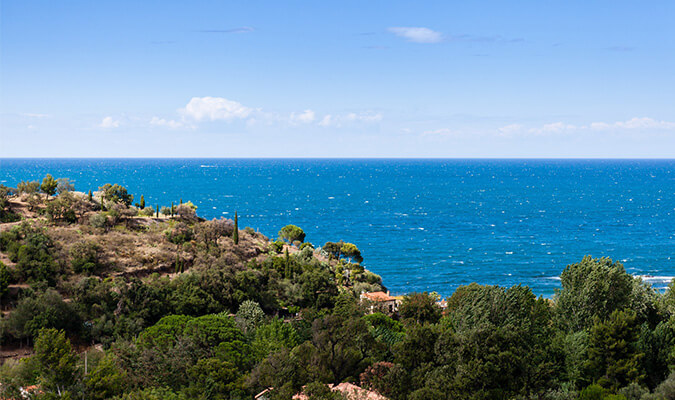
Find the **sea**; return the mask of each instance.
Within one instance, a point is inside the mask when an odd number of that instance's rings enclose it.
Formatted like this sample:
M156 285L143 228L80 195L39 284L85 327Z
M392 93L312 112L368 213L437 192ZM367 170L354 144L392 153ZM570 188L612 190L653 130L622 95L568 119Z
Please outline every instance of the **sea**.
M675 274L675 160L487 159L152 159L0 159L0 183L13 187L21 180L40 180L48 173L73 180L76 190L85 192L108 183L120 183L133 194L136 202L143 195L148 206L169 206L172 202L193 201L200 216L207 218L232 218L237 210L240 227L249 226L274 239L282 226L295 223L306 231L306 240L319 247L327 241L342 240L356 244L363 254L365 267L382 276L384 285L394 294L433 291L448 297L458 286L473 283L507 286L528 285L538 296L551 297L560 285L559 275L567 265L581 260L584 256L609 257L622 263L628 272L663 290Z

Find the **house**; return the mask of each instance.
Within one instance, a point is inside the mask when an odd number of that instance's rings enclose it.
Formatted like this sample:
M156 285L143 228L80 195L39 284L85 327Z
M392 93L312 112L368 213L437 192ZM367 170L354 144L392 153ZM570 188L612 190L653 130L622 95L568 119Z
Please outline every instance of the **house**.
M368 307L368 312L371 314L375 312L382 312L388 314L395 314L398 310L399 300L396 298L389 295L389 291L385 292L380 291L376 292L365 292L360 295L360 299L361 303Z
M344 382L337 385L328 384L328 387L333 391L341 392L347 400L388 400L387 398L381 395L376 392L365 389L350 383ZM303 393L295 394L292 399L297 400L309 400L308 396Z
M256 400L269 400L271 391L274 388L268 388L259 393L253 398Z

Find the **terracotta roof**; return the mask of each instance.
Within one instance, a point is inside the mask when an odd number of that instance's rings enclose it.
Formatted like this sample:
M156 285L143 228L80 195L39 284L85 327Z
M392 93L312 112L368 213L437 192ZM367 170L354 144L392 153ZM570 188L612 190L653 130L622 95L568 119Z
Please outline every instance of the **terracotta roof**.
M371 301L381 302L388 301L393 301L397 300L393 297L383 292L380 291L378 292L363 293L361 296Z

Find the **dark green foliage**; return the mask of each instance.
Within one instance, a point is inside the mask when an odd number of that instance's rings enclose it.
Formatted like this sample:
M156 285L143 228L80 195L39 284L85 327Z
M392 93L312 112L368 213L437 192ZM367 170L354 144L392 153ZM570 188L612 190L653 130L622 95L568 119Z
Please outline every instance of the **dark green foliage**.
M62 297L59 293L52 289L48 289L47 291L36 296L31 296L25 297L19 301L16 308L5 321L7 332L15 339L31 339L35 337L42 328L53 328L65 331L70 334L75 334L79 333L81 326L81 321L78 315L70 304L63 301Z
M41 191L49 196L50 196L55 194L58 184L57 180L54 179L51 174L47 174L43 180L41 185L40 186Z
M285 240L289 243L292 244L296 242L304 242L305 237L306 235L302 229L295 225L285 225L279 232L279 237Z
M92 202L93 200L93 194L91 188L88 193L88 198L89 202Z
M105 200L114 204L118 203L123 204L127 206L131 205L133 200L133 196L127 192L126 188L117 184L106 184L98 189L102 192L102 198Z
M156 205L156 217L159 218L160 208L159 210L159 205Z
M44 234L42 230L34 227L24 222L23 224L10 230L0 234L0 249L6 252L11 261L16 263L16 271L19 279L32 282L47 282L50 286L55 283L58 266L52 256L53 248L53 244L50 238Z
M404 297L399 310L402 318L412 320L418 323L430 322L435 324L441 317L441 308L434 302L437 300L426 292L423 293L412 293Z
M562 289L556 293L556 320L562 328L575 331L589 328L593 323L595 317L605 320L616 310L620 310L628 308L630 304L633 278L625 272L623 265L607 258L593 259L587 255L580 263L567 266L561 275Z
M143 195L141 195L139 203L139 207L142 211L145 207L145 200Z
M127 375L125 371L119 368L112 356L106 356L85 377L83 382L85 395L87 399L98 400L103 400L108 399L114 396L121 395L127 386Z
M7 291L10 279L10 273L8 269L5 264L0 261L0 305L2 304L1 300Z
M633 312L616 311L604 322L596 318L596 322L590 330L587 365L588 377L602 386L613 391L632 383L640 383L644 377L640 362L644 355L638 352L635 345L638 339L639 327L636 323L636 316Z
M70 387L74 384L75 380L76 366L76 357L72 349L70 342L66 337L64 332L53 329L41 329L35 343L35 358L37 362L38 369L43 390L48 393L54 393L60 396Z
M92 241L82 241L73 245L70 250L71 265L75 273L83 273L90 274L98 270L101 265L101 261L99 259L99 255L102 250L101 246Z
M232 239L235 245L238 245L239 241L239 237L238 220L238 215L236 211L235 210L234 227L232 234Z
M14 194L16 190L12 189L0 184L0 223L5 223L19 221L21 217L11 209L9 200L9 196Z
M603 400L606 394L605 389L601 386L596 384L592 384L582 390L579 397L580 400Z

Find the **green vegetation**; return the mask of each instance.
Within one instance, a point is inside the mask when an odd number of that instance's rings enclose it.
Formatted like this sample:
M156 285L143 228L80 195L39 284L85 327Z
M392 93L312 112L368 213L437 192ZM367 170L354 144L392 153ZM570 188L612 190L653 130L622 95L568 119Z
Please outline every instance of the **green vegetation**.
M153 218L160 208L150 206L139 212L126 188L107 184L94 194L76 192L64 186L49 195L50 179L47 185L40 196L34 183L24 182L16 189L5 188L1 212L25 221L0 226L0 251L7 262L0 262L0 346L27 357L5 359L0 366L0 398L21 398L21 387L40 385L36 398L141 399L247 399L269 387L271 399L288 399L302 390L312 398L340 398L325 385L349 381L393 399L550 399L651 400L675 398L675 283L663 294L626 272L620 263L588 257L563 269L560 288L552 299L537 298L527 286L507 288L474 284L459 287L442 308L435 293L411 293L398 302L398 312L367 314L371 309L358 298L363 291L384 291L381 278L362 267L363 256L355 244L329 241L320 250L305 241L303 229L293 225L282 227L274 243L251 228L238 231L238 218L205 221L196 215L196 207L189 201L163 211L168 218Z

